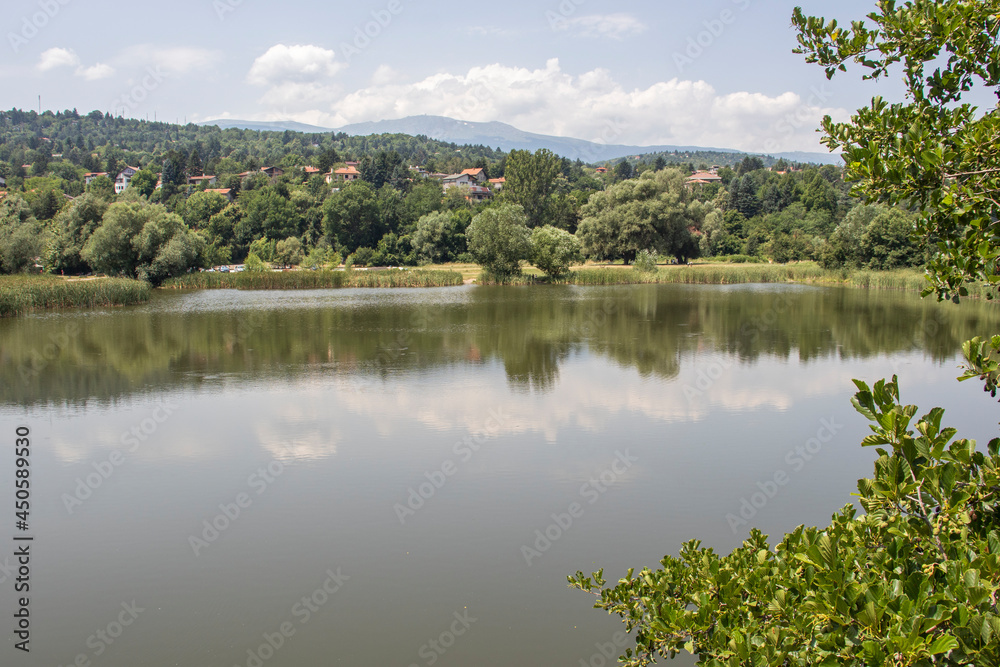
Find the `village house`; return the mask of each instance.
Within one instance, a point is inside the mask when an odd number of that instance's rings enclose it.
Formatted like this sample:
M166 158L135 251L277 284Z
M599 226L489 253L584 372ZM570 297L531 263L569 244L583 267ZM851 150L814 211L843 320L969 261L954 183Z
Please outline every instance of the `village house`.
M306 166L304 169L307 178L321 173L321 170L318 168L310 166Z
M485 201L492 197L492 193L488 187L475 185L470 187L466 198L468 201L477 203Z
M443 180L443 188L446 190L455 187L470 187L477 184L476 180L470 174L463 172L464 173L446 176Z
M217 177L213 175L206 175L202 174L201 176L196 176L188 178L188 184L197 186L203 183L207 183L209 185L215 185L217 181Z
M109 175L105 172L89 172L84 175L85 181L85 185L89 186L93 180L102 176L106 176Z
M480 185L487 181L486 174L485 170L481 168L477 168L473 169L467 169L462 172L463 175L468 175L474 180L477 185Z
M217 193L221 195L227 199L231 204L235 199L230 188L226 188L224 189L206 189L205 192L212 192Z
M126 168L119 173L115 181L115 190L116 194L121 194L126 189L127 189L132 179L139 169L131 166L126 166Z
M719 183L723 180L718 174L710 171L697 171L691 176L687 178L687 185L703 185L713 183Z
M356 167L349 164L348 166L336 170L326 175L326 183L331 184L335 181L339 183L350 182L360 180L361 174Z
M494 191L498 192L502 191L506 183L506 179L503 177L499 178L489 180L490 185Z
M597 167L595 171L597 175L598 174L607 174L609 170L605 167Z

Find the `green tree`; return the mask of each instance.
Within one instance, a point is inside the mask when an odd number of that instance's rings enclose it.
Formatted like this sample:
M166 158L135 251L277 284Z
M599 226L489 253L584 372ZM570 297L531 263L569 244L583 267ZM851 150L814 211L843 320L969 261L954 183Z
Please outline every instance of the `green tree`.
M183 213L183 217L187 225L193 229L200 229L207 226L211 218L221 212L229 205L227 199L217 192L196 192L188 198Z
M143 196L148 198L155 192L157 181L156 175L148 169L142 169L136 173L130 181L129 188L133 189Z
M674 256L682 263L697 256L699 242L690 229L699 229L705 217L714 208L709 204L699 202L685 185L684 175L677 169L668 169L658 172L646 172L640 178L618 183L601 192L595 193L581 210L581 220L577 232L587 255L602 260L622 259L631 264L640 250L654 249L660 253Z
M81 251L92 234L101 224L109 203L106 200L93 193L88 193L77 198L59 213L54 220L54 236L46 252L46 266L51 273L66 272L73 274L87 272L90 268L81 257Z
M342 248L351 254L360 247L375 247L385 232L381 221L378 194L368 182L358 181L346 186L326 200L323 207L325 233L331 246Z
M569 273L570 267L583 261L582 245L577 237L566 231L550 225L533 229L531 237L531 250L530 259L531 263L554 280L562 279Z
M0 273L18 273L31 270L34 266L36 258L41 255L46 241L43 226L33 217L30 206L19 197L13 196L0 200Z
M479 265L483 267L487 279L502 282L520 274L522 261L529 258L531 251L531 233L527 226L527 217L522 207L514 204L503 205L485 210L474 218L466 233L469 251Z
M248 236L255 239L261 236L275 241L298 235L301 231L302 218L293 203L288 199L282 196L274 186L266 186L243 195L239 202L244 214L240 224L241 228L237 235L239 241L244 244Z
M304 257L302 245L298 238L294 237L290 237L286 239L278 242L276 246L275 259L279 263L285 268L299 264L303 261Z
M857 483L864 516L847 504L824 529L799 527L773 548L757 529L736 551L722 557L692 541L684 545L678 558L664 557L658 570L631 571L607 589L603 571L569 578L572 585L597 594L597 606L619 615L636 635L636 648L625 652L624 664L640 665L684 651L698 655L700 665L856 666L861 667L1000 665L1000 619L997 602L1000 586L1000 439L991 440L985 453L942 424L944 411L937 407L916 420L917 406L901 404L897 378L870 386L860 381L852 404L871 424L872 433L861 444L877 448L874 477ZM1000 283L995 267L998 207L991 199L998 186L997 117L991 112L980 117L960 99L978 80L995 89L1000 78L1000 0L978 2L917 0L903 3L883 0L869 17L873 28L858 20L848 28L794 11L793 19L806 60L826 66L829 76L856 60L876 79L901 70L910 103L889 105L878 97L847 124L824 123L829 146L845 148L848 176L867 200L891 205L906 201L920 210L917 233L938 252L929 268L939 297L961 297L966 282ZM979 378L994 392L1000 367L976 338L963 347L969 366L964 379ZM1000 347L1000 336L989 347Z
M466 241L465 232L469 221L463 222L463 216L447 211L426 214L420 218L411 237L411 243L419 261L437 264L456 260L458 255L466 252Z
M147 280L156 284L169 277L176 276L197 265L204 247L202 238L188 230L182 219L159 205L140 203L117 203L109 206L101 225L91 236L81 252L81 258L97 271L112 275L119 275Z
M623 181L631 179L635 174L631 164L627 159L617 164L614 171L617 182Z
M93 179L87 187L87 192L91 193L108 201L112 199L115 195L114 181L107 176L100 176Z
M529 227L533 228L545 225L549 222L548 218L550 199L555 190L556 182L563 166L560 158L547 149L540 149L533 154L528 151L514 150L508 156L505 173L506 184L501 195L502 200L522 207L527 217Z

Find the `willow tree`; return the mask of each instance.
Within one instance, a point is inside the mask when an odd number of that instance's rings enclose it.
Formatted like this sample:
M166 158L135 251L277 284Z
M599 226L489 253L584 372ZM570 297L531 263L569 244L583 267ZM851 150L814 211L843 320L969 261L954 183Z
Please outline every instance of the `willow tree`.
M1000 665L1000 439L992 440L984 453L942 424L944 411L936 407L917 419L918 407L901 404L897 378L870 386L858 380L853 405L871 423L872 433L861 444L878 448L873 477L857 483L863 515L847 504L826 528L797 528L774 547L755 529L741 547L723 557L696 542L685 544L679 557L664 557L661 569L629 573L609 588L602 572L571 577L570 584L597 595L597 607L619 614L636 636L636 647L625 654L624 663L638 666L685 651L698 655L700 665L834 666ZM1000 127L995 108L981 111L961 99L976 86L996 94L1000 77L1000 0L916 0L904 3L882 0L867 19L842 28L837 22L793 12L802 55L832 76L854 63L866 70L865 78L881 79L900 71L907 91L905 102L890 103L878 96L847 123L823 122L829 148L842 148L853 192L870 203L907 206L920 211L915 234L934 254L928 265L928 294L959 300L975 282L993 291L1000 282ZM1000 348L1000 336L989 346L976 339L963 348L970 365L964 378L980 378L995 392L1000 369L987 347Z
M698 201L686 186L684 174L675 168L656 172L647 171L638 179L627 180L613 185L603 192L595 193L581 210L581 221L576 232L583 244L585 253L596 259L634 261L639 251L653 248L660 253L675 256L682 264L698 255L698 240L693 231L700 229L706 215L715 208L711 204Z

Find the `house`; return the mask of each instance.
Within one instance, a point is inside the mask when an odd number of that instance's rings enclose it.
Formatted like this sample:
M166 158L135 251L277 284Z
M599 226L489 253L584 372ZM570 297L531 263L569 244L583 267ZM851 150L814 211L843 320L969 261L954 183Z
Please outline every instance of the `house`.
M197 186L203 183L207 183L209 185L215 185L217 181L217 177L213 175L207 175L202 174L201 176L190 177L188 180L188 184Z
M489 182L491 187L497 192L502 191L506 184L506 180L503 176L502 178L490 179Z
M140 169L126 165L126 168L117 175L115 182L115 190L116 194L121 194L129 185L131 180Z
M599 167L595 170L597 174L607 174L609 170L605 167Z
M474 185L469 187L469 191L466 197L467 200L473 202L482 202L487 200L492 197L492 193L488 187L482 186Z
M230 188L226 188L224 189L206 189L205 192L212 192L217 193L221 195L227 199L231 204L235 199Z
M310 166L306 166L304 169L306 176L309 177L320 174L321 170L315 167Z
M470 174L464 173L446 176L443 180L443 188L446 190L455 187L470 187L478 184Z
M698 171L687 179L687 183L697 183L701 182L706 183L718 183L722 181L722 179L718 174L707 171Z
M6 185L6 181L4 177L0 177L0 188L5 187Z
M480 168L475 169L466 169L461 173L465 175L469 175L479 186L487 180L486 173L484 169Z
M271 179L277 178L284 175L284 170L277 167L262 167L261 170L264 173Z
M337 169L326 176L327 183L340 182L348 182L360 180L361 174L355 166L350 166L350 165L343 168Z
M431 175L422 167L412 166L408 169L415 174L414 175L424 179L428 178Z
M85 185L89 186L93 180L99 177L109 175L105 172L91 172L85 174L84 179L85 177Z

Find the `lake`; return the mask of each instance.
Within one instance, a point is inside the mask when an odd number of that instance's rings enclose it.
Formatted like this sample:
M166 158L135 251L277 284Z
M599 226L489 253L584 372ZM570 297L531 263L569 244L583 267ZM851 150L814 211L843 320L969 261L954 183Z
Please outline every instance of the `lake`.
M378 665L503 666L607 665L623 650L620 621L592 608L593 598L567 587L566 575L603 567L612 582L632 567L652 566L692 538L725 553L739 545L753 524L776 539L799 524L821 524L851 500L857 478L870 475L875 452L858 446L869 430L850 404L854 377L871 382L898 372L904 402L947 408L944 422L983 444L995 434L998 411L980 384L956 382L962 340L1000 332L1000 311L987 303L938 304L907 294L806 286L655 286L567 287L160 293L140 308L42 314L0 321L0 431L11 445L18 427L30 428L32 502L29 532L14 529L12 446L0 460L0 485L8 512L0 526L0 598L7 665L244 666ZM23 657L14 648L14 535L31 534L31 654Z

